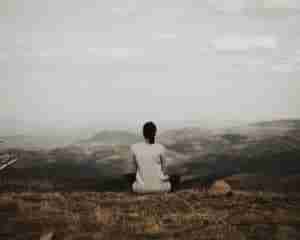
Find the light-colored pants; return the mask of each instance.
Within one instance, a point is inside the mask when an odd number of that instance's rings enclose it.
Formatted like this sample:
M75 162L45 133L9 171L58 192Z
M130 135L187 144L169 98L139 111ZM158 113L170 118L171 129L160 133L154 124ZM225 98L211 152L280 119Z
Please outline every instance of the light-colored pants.
M160 183L160 185L156 186L150 186L139 184L138 182L134 182L132 186L133 192L140 193L147 193L164 192L170 192L171 190L171 183L169 181L165 181L165 182Z

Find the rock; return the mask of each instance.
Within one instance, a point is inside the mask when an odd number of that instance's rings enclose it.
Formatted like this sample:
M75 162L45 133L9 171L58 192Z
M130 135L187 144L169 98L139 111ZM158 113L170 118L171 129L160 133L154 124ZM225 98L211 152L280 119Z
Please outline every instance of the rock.
M216 180L209 189L208 192L210 194L216 196L226 195L232 193L232 191L231 187L228 183L223 180Z

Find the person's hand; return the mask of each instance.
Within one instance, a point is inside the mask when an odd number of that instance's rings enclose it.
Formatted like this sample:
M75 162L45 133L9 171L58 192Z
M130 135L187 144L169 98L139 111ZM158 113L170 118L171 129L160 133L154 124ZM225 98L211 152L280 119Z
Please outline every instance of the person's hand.
M164 174L164 175L161 176L161 180L164 182L169 181L169 176Z

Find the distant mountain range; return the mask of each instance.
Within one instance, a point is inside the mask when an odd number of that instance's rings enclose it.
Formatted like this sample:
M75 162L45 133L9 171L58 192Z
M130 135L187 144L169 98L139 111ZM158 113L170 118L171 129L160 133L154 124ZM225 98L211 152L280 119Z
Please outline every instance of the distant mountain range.
M0 149L7 148L12 148L33 149L49 149L60 146L63 146L71 143L70 139L66 137L43 136L35 136L22 134L18 134L16 135L4 136L0 136Z
M157 141L165 145L167 149L167 165L169 174L179 173L183 175L185 181L203 182L209 179L216 179L242 173L251 174L287 176L293 174L300 174L300 120L283 120L277 121L263 122L222 129L212 130L190 127L165 131L159 135ZM102 131L85 140L78 141L74 144L55 146L55 148L40 150L25 150L21 145L8 150L18 156L19 160L15 167L28 169L28 175L33 176L30 168L39 166L35 171L39 174L55 176L59 173L64 177L68 176L76 178L84 174L88 177L94 176L98 178L102 176L116 177L122 174L122 167L128 158L129 145L141 141L143 137L127 131L118 130L114 131ZM25 136L5 137L5 141L17 140L21 142L30 139ZM39 139L31 139L31 144L38 143ZM72 174L71 169L75 170Z
M159 134L157 141L165 145L167 150L167 170L169 174L180 174L186 186L196 186L200 183L209 183L215 180L239 174L269 176L274 178L291 176L300 174L300 120L282 120L278 121L262 122L221 129L209 130L196 127L186 127L166 131ZM117 179L124 173L123 168L128 158L129 145L141 141L143 137L127 131L117 130L115 131L100 131L88 139L75 142L75 144L63 145L57 145L51 149L30 150L23 148L24 143L30 139L31 145L40 144L43 140L20 135L4 138L5 141L19 142L18 147L0 149L2 153L12 153L18 157L18 161L8 172L13 184L17 178L21 186L25 185L23 179L34 178L40 179L47 178L53 179L51 181L58 182L68 189L66 179L76 182L76 187L80 182L84 183L84 179L90 179L93 184L97 181L102 182L106 179ZM249 186L259 186L251 182L256 178L243 178ZM114 186L122 187L123 181L119 179ZM109 183L104 183L103 187L110 187ZM293 180L296 186L298 180Z
M90 138L85 140L81 140L80 143L96 143L120 145L126 145L133 144L142 140L142 137L138 136L135 134L127 131L121 130L112 130L110 131L107 130L99 132Z
M161 140L169 149L187 155L189 160L183 164L188 170L188 175L198 176L210 174L215 175L216 178L223 176L228 176L237 173L253 173L277 175L300 174L300 120L281 120L277 121L262 122L215 131L205 131L195 128L185 128L167 132L161 136Z

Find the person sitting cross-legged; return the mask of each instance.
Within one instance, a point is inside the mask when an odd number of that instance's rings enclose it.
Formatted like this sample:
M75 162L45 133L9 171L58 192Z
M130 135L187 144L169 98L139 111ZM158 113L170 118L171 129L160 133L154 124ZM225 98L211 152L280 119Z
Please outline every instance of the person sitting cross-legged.
M143 127L143 133L145 141L138 143L132 145L130 149L130 154L127 171L126 177L131 186L131 190L136 193L170 192L175 191L178 187L180 183L180 176L168 176L166 172L166 164L165 153L166 149L163 145L155 142L155 138L157 130L156 125L152 122L146 122Z

